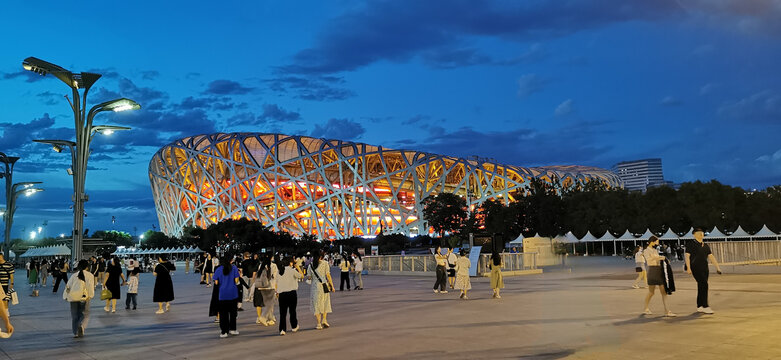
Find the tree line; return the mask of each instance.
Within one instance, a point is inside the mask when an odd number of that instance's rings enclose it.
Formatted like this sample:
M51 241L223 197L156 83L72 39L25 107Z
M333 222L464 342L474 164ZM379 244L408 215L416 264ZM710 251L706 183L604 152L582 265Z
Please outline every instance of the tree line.
M717 181L683 183L678 190L667 186L651 188L644 193L611 188L597 182L577 183L563 188L555 179L552 184L536 179L530 183L526 196L507 203L499 199L488 200L472 211L468 211L465 199L453 194L443 193L424 199L424 218L436 233L464 238L470 233L498 234L507 242L521 235L553 237L571 232L579 238L589 232L597 238L609 232L615 236L621 236L627 231L634 234L643 234L647 229L656 234L665 233L669 229L681 235L694 227L709 229L717 228L724 233L732 233L740 226L752 235L766 225L773 231L781 231L781 186L772 186L762 191L747 191L740 188L722 184Z

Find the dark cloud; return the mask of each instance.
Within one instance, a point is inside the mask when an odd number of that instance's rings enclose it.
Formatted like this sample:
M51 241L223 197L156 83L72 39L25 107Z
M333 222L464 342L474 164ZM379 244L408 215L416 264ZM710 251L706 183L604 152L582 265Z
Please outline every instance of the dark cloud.
M249 112L243 112L232 116L228 119L227 124L229 126L239 126L243 125L256 126L262 125L266 123L265 119L262 118L253 113Z
M337 119L331 118L323 125L316 124L309 136L330 139L334 139L353 140L358 138L365 133L365 130L361 124L347 119Z
M301 118L300 113L293 111L288 111L282 108L275 104L264 104L263 107L263 111L260 117L265 120L274 121L290 122L300 120Z
M330 76L283 76L265 81L270 89L275 92L282 94L293 93L293 96L300 99L316 101L324 101L343 100L355 96L355 93L337 85L345 83L343 78Z
M24 70L21 70L16 72L10 73L0 73L3 80L11 80L19 78L23 79L26 82L35 82L42 79L44 77L32 72Z
M42 131L51 127L54 123L55 119L51 117L46 112L41 118L35 119L27 123L10 123L6 122L0 123L0 129L3 133L0 137L0 142L7 151L14 149L20 148L31 143L33 139L38 139L37 135Z
M142 71L141 74L142 79L147 80L154 80L158 78L160 74L159 73L158 71L152 70L150 71Z
M119 79L118 86L119 94L122 94L122 96L133 100L139 103L142 107L146 104L162 101L166 101L168 98L168 94L162 91L153 88L136 86L132 81L126 78Z
M735 120L751 122L766 122L770 123L781 124L781 95L771 91L762 91L741 99L724 103L718 110L718 114L723 117Z
M620 22L658 19L682 12L676 0L642 1L630 2L614 0L554 2L531 1L521 2L497 2L486 0L446 0L434 1L394 0L369 2L365 6L336 17L321 30L314 46L297 53L290 64L280 68L283 72L291 74L327 74L355 70L379 61L406 62L423 53L426 62L437 67L467 65L488 61L488 57L464 46L471 38L496 37L511 41L526 41L533 39L562 36L583 30Z
M422 121L427 121L431 119L430 116L418 114L402 122L402 125L411 125L419 123Z
M246 94L253 90L254 88L246 87L235 81L229 80L214 80L208 84L207 89L203 92L208 94L223 95L239 95Z
M65 101L64 96L63 94L54 93L49 91L45 91L45 92L37 94L36 96L41 99L42 102L46 105L55 105L61 102L61 101Z
M99 74L105 79L117 79L121 77L121 76L115 69L111 68L107 68L103 69L99 68L95 68L84 71L86 72ZM73 71L80 72L79 70L71 70Z
M189 96L181 101L177 106L178 109L183 110L202 109L225 110L233 109L237 105L230 101L230 98L225 96L221 97L217 96L197 97Z
M592 162L597 158L607 153L610 147L598 144L593 135L604 131L607 123L593 122L580 122L571 124L549 133L524 128L510 129L502 131L479 131L467 126L452 131L438 126L429 127L429 137L416 143L410 140L397 141L400 145L422 151L465 158L471 156L494 158L507 165L530 166L561 164L580 164L584 162Z
M520 55L514 58L499 61L495 62L500 65L508 65L523 64L534 63L539 62L547 58L549 55L546 49L539 43L535 43L530 46L527 50Z

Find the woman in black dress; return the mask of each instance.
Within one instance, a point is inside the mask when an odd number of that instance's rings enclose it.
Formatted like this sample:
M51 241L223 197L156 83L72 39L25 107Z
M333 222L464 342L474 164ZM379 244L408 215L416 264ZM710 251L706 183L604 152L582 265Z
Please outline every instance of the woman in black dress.
M154 274L156 277L153 295L153 301L158 303L159 308L156 314L161 314L170 309L170 301L174 301L174 292L173 285L170 273L171 271L175 271L175 266L171 263L167 261L167 255L159 255L158 260L159 261L154 270ZM165 302L165 310L162 308Z
M115 313L117 299L120 299L120 287L126 283L126 280L121 268L119 257L113 257L109 263L106 269L107 274L103 284L105 288L111 292L112 298L106 300L106 305L104 308L105 311ZM109 309L109 304L112 307ZM120 284L120 278L122 281Z
M204 262L203 273L203 277L205 280L207 287L210 287L212 283L213 272L214 268L213 265L213 261L211 253L207 253L207 254L206 258Z

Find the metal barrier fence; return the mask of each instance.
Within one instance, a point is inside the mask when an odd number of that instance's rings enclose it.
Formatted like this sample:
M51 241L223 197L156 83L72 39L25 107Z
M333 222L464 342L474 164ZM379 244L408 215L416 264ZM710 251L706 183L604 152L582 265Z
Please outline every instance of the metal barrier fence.
M727 264L736 265L749 264L776 263L781 264L781 241L730 241L728 242L707 242L710 248L712 253L720 264Z
M407 272L434 272L436 268L436 262L433 255L384 255L380 256L368 256L364 257L364 269L370 271ZM537 268L537 253L501 253L504 264L503 271L531 270ZM490 272L490 254L481 254L478 260L477 273L479 275Z

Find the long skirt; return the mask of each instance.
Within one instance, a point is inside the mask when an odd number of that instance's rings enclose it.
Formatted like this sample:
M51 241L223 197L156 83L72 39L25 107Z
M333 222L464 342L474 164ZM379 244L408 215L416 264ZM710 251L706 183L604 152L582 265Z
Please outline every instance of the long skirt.
M261 319L266 321L270 321L275 320L274 311L275 305L277 300L275 290L272 289L268 290L263 289L259 291L261 292L264 305L262 309L261 315Z

